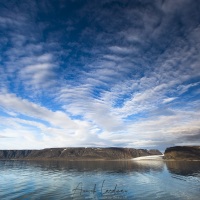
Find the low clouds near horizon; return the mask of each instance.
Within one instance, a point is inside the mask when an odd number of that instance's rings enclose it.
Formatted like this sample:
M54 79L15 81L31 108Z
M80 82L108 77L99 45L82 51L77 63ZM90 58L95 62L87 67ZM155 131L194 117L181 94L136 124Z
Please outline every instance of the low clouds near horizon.
M51 147L87 147L91 146L108 147L158 148L162 150L169 146L178 145L199 145L200 141L200 18L200 5L196 0L158 1L131 1L125 0L80 1L76 0L66 1L62 0L54 1L50 0L32 1L12 1L2 0L0 6L0 141L1 149L37 149Z

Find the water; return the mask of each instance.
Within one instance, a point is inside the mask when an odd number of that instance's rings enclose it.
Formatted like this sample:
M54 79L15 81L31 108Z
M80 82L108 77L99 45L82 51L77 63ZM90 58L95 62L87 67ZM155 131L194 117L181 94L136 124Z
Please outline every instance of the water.
M200 200L200 162L174 162L168 162L148 160L146 161L89 161L85 162L75 161L71 162L55 161L0 161L0 168L1 172L0 179L0 200L19 199L42 199L46 200L75 199L79 200L88 199L117 199L121 200L125 199L136 200L157 199L174 200Z

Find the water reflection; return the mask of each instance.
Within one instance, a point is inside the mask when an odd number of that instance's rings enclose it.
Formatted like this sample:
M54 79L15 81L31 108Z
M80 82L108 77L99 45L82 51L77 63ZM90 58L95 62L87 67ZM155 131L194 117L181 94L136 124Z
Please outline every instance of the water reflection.
M0 161L0 168L1 172L0 181L0 200L15 199L60 199L66 200L69 199L126 199L166 199L170 200L179 199L199 199L200 192L199 188L200 170L200 162L171 162L143 160L144 161L89 161L85 162L81 161L72 161L68 162L58 161ZM123 191L117 194L116 190Z
M117 173L139 172L158 171L162 171L164 167L164 162L160 161L155 161L151 162L147 161L67 161L69 162L63 161L1 161L0 164L1 170L8 169L8 168L27 169L33 168L37 169L37 168L44 171L67 171L88 172L98 172L103 171Z
M168 161L167 160L166 165L170 173L184 176L197 176L195 175L200 174L200 161Z

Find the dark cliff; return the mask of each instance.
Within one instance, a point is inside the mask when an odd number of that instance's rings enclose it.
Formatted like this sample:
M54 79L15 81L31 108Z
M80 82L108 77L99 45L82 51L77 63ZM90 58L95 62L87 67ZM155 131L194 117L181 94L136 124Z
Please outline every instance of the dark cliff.
M50 149L34 150L0 150L0 159L19 159L41 160L48 159L69 160L88 160L99 159L108 160L125 159L129 159L141 156L156 155L161 155L161 152L157 150L135 149L133 148L48 148Z
M166 149L164 155L164 159L177 160L200 160L200 146L174 146L176 147L171 147Z

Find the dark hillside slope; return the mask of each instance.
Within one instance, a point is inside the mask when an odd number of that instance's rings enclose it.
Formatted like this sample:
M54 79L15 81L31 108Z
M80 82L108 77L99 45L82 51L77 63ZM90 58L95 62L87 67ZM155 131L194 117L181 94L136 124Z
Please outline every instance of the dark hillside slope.
M174 146L176 147L171 147L166 149L164 155L164 159L179 160L200 160L200 146Z
M156 155L161 155L161 152L157 150L135 149L133 148L47 148L49 149L35 150L0 150L0 159L29 159L38 160L49 159L70 160L79 160L102 159L106 160L125 159L129 159L141 156Z

